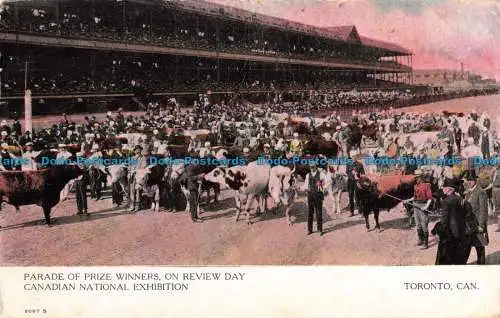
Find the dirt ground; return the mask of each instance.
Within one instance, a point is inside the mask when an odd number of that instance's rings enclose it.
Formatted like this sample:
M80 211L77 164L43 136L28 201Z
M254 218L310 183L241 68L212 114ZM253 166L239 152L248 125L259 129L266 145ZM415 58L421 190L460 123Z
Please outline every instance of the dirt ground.
M234 202L229 191L224 191L218 207L202 205L204 223L193 223L186 212L169 213L164 211L156 213L147 211L131 214L121 209L113 209L108 191L104 199L97 202L89 200L89 218L76 216L76 203L73 197L57 206L52 213L56 225L49 227L40 223L43 217L41 208L34 206L22 207L20 212L16 213L13 207L5 206L0 215L0 265L33 266L92 266L133 265L324 265L430 265L434 263L437 248L435 240L431 237L429 249L424 251L415 246L417 237L416 230L407 228L407 220L400 206L389 212L382 212L380 218L383 232L367 232L360 216L349 217L348 211L336 215L330 211L332 203L328 197L324 205L324 228L326 233L322 238L316 233L310 236L306 236L306 205L303 194L291 212L297 217L296 225L288 226L282 213L268 215L249 226L244 221L234 222ZM473 108L479 111L487 111L498 127L497 118L500 95L441 102L412 108L411 111L468 111ZM489 228L490 244L487 248L487 263L500 265L500 233L494 233L496 227L491 219ZM470 259L471 264L477 260L474 250ZM418 142L423 136L416 134L412 138ZM343 206L347 206L347 195L343 195Z

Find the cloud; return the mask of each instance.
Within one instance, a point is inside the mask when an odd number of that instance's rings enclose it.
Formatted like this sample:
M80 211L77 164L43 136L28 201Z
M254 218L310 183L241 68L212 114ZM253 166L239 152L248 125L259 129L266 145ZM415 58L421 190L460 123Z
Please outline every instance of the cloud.
M431 6L445 3L451 0L413 0L409 1L399 0L371 0L372 3L381 10L386 11L397 9L408 13L417 15L423 13L427 7Z
M492 71L500 75L500 1L496 0L332 0L211 0L220 3L238 7L248 10L322 27L354 24L362 35L398 44L411 50L415 55L413 60L416 68L459 68L462 61L466 68L481 71Z

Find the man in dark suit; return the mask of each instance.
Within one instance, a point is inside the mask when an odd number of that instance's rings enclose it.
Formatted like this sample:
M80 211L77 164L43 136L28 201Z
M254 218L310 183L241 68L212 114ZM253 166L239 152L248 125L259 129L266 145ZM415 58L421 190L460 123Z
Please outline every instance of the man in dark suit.
M346 170L348 178L347 185L348 189L349 199L350 217L354 216L355 204L356 192L356 183L360 176L365 174L364 168L362 164L358 160L354 155L354 160L353 164L349 164L346 166ZM358 202L360 200L356 200Z
M477 182L477 177L474 173L470 173L467 178L469 188L465 194L465 198L470 204L473 212L478 222L478 227L473 235L471 244L475 248L477 255L477 265L484 265L486 262L485 248L489 242L487 230L488 213L487 202L488 198L486 192Z
M444 194L446 197L442 203L443 207L440 220L436 225L432 231L433 235L439 235L439 244L436 257L436 265L466 265L470 249L470 239L465 232L465 211L462 207L461 203L462 199L456 192L452 184L445 182L443 189Z
M317 229L322 237L324 233L323 228L322 210L324 198L324 188L326 184L326 176L324 172L319 170L317 166L316 162L310 162L310 172L306 176L305 181L302 189L307 191L308 212L307 217L307 221L308 235L313 234L313 222L314 216L316 219Z

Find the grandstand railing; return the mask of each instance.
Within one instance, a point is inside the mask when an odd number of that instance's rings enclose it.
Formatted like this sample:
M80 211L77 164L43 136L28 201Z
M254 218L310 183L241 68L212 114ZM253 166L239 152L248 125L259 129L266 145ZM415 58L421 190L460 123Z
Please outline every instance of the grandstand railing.
M259 52L251 49L247 50L240 47L236 47L229 49L225 46L218 49L214 48L210 51L205 47L200 48L199 42L191 44L187 41L177 41L173 40L158 46L159 42L151 41L133 41L131 37L128 42L107 37L104 39L88 34L84 37L63 35L65 36L56 36L45 34L35 33L24 30L20 30L16 33L0 31L0 41L20 44L43 45L103 50L113 50L117 51L181 55L216 59L237 60L245 60L265 62L285 64L296 64L319 67L336 68L346 68L362 70L369 70L381 72L411 72L412 68L401 64L389 61L368 62L344 58L335 58L327 57L312 59L310 56L298 54L286 54L275 52L275 54L270 54L266 51Z

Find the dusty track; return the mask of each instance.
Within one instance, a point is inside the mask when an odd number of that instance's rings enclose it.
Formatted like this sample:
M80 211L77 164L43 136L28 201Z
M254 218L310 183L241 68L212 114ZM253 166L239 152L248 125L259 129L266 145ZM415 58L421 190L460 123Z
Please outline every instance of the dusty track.
M292 212L297 216L297 224L288 227L282 214L271 214L249 227L242 221L234 223L234 201L226 190L218 209L202 206L204 223L192 223L186 212L171 213L163 212L155 213L147 211L131 214L121 210L112 210L109 195L104 200L97 202L89 200L89 210L91 217L87 219L75 216L76 206L73 198L60 204L52 214L57 224L50 228L40 224L42 217L41 208L34 206L23 207L18 214L10 207L4 207L0 220L0 265L65 265L70 266L85 265L232 265L236 264L277 265L283 264L340 265L430 265L434 263L436 248L435 241L431 238L431 247L424 252L415 247L416 231L406 229L406 218L400 207L388 212L382 212L380 218L384 232L366 232L363 219L358 216L348 217L348 211L338 215L330 212L331 203L329 199L325 202L324 217L326 234L322 238L317 234L306 236L305 212L306 206L302 195ZM471 108L488 111L493 119L499 113L496 109L500 103L500 95L443 102L412 108L411 111L440 111L444 110L465 111ZM488 264L500 264L500 234L493 232L494 226L489 226L491 244L487 248ZM470 260L475 261L475 254L473 250ZM344 194L343 205L348 205Z

